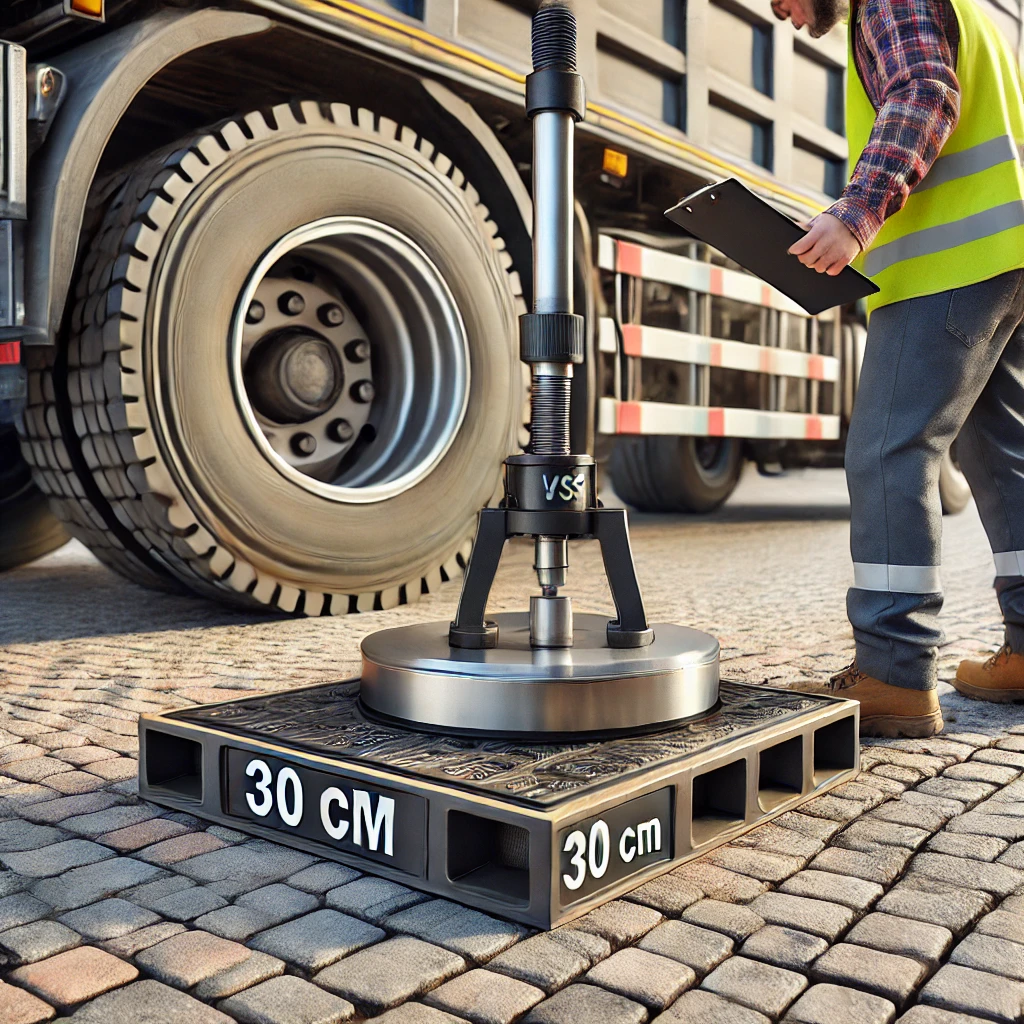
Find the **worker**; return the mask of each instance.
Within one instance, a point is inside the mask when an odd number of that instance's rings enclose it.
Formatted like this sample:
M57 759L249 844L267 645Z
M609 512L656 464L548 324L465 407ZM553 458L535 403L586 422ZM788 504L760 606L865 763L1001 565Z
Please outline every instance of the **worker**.
M961 662L953 685L968 696L997 701L1024 699L1024 173L1024 105L1019 66L1006 41L974 0L856 0L849 15L847 126L852 176L842 195L789 250L805 265L834 276L853 261L881 288L869 301L868 337L846 449L854 581L846 602L856 644L855 660L821 689L861 701L861 732L869 736L931 736L943 726L937 695L937 647L943 640L936 619L942 604L938 471L953 442L994 552L996 588L1005 625L1005 645L993 658ZM847 13L840 0L773 0L773 14L822 37Z

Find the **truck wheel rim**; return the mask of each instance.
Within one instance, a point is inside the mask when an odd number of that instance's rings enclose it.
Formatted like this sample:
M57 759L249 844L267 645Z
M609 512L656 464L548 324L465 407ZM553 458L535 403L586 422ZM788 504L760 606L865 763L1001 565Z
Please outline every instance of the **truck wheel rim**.
M380 222L360 217L329 217L298 227L273 244L253 269L240 293L232 325L230 361L236 405L256 446L281 474L298 486L331 501L358 503L381 502L414 486L432 472L450 447L465 417L470 381L469 349L462 317L442 274L426 253L407 236Z

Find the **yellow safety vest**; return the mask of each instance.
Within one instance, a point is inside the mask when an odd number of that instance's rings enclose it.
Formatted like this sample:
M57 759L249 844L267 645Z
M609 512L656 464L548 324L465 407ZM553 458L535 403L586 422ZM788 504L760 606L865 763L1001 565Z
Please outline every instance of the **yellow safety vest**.
M889 303L966 286L1024 266L1024 102L1020 69L1004 37L973 0L951 0L960 28L957 70L962 92L960 120L925 178L914 188L903 209L887 220L870 248L853 263L882 289L868 300L869 310ZM850 14L847 89L847 128L852 169L869 139L876 114L857 71L853 50L854 12Z

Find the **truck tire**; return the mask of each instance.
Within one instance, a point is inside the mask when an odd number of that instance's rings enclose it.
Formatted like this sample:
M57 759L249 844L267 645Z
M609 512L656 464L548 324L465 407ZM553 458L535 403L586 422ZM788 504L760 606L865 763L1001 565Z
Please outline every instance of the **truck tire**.
M939 478L939 492L942 511L944 515L957 515L966 508L972 497L970 486L965 475L960 468L956 456L955 442L945 455L940 465Z
M67 543L69 537L48 506L46 497L33 485L30 471L18 448L17 436L13 428L0 427L0 572L35 560Z
M25 449L42 483L72 507L70 528L103 557L127 576L149 583L168 577L221 600L308 614L335 614L411 603L461 571L469 554L478 509L495 495L502 459L515 448L522 413L521 374L514 342L515 316L522 306L519 280L488 210L459 170L426 139L368 110L306 102L246 115L199 133L132 171L110 202L82 265L66 358L39 373L30 401Z
M704 438L657 435L617 437L610 461L609 470L616 493L627 504L641 511L660 513L708 513L725 502L737 485L743 465L741 443L732 438Z

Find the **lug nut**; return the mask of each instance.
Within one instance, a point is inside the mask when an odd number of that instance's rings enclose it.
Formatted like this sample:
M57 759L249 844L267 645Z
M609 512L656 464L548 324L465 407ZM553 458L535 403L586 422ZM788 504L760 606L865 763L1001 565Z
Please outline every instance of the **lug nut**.
M292 437L291 444L293 449L297 455L304 456L310 456L316 451L317 443L315 438L310 433L298 433Z
M346 443L351 440L354 435L354 430L351 424L345 419L337 419L330 424L328 428L328 434L331 439L339 443Z
M259 300L253 300L250 304L246 313L245 319L248 324L255 324L261 322L265 315L265 307Z
M372 383L368 380L361 380L353 384L350 390L350 394L355 401L362 403L368 403L372 401L375 395L375 389Z
M279 307L282 313L294 316L304 312L305 304L303 297L297 292L293 291L289 291L282 294L279 299Z
M318 318L323 325L330 327L334 327L343 323L344 319L344 312L340 305L332 303L327 303L320 306L318 310Z
M350 361L355 362L363 362L370 358L370 347L369 342L365 339L354 339L345 345L345 354Z

